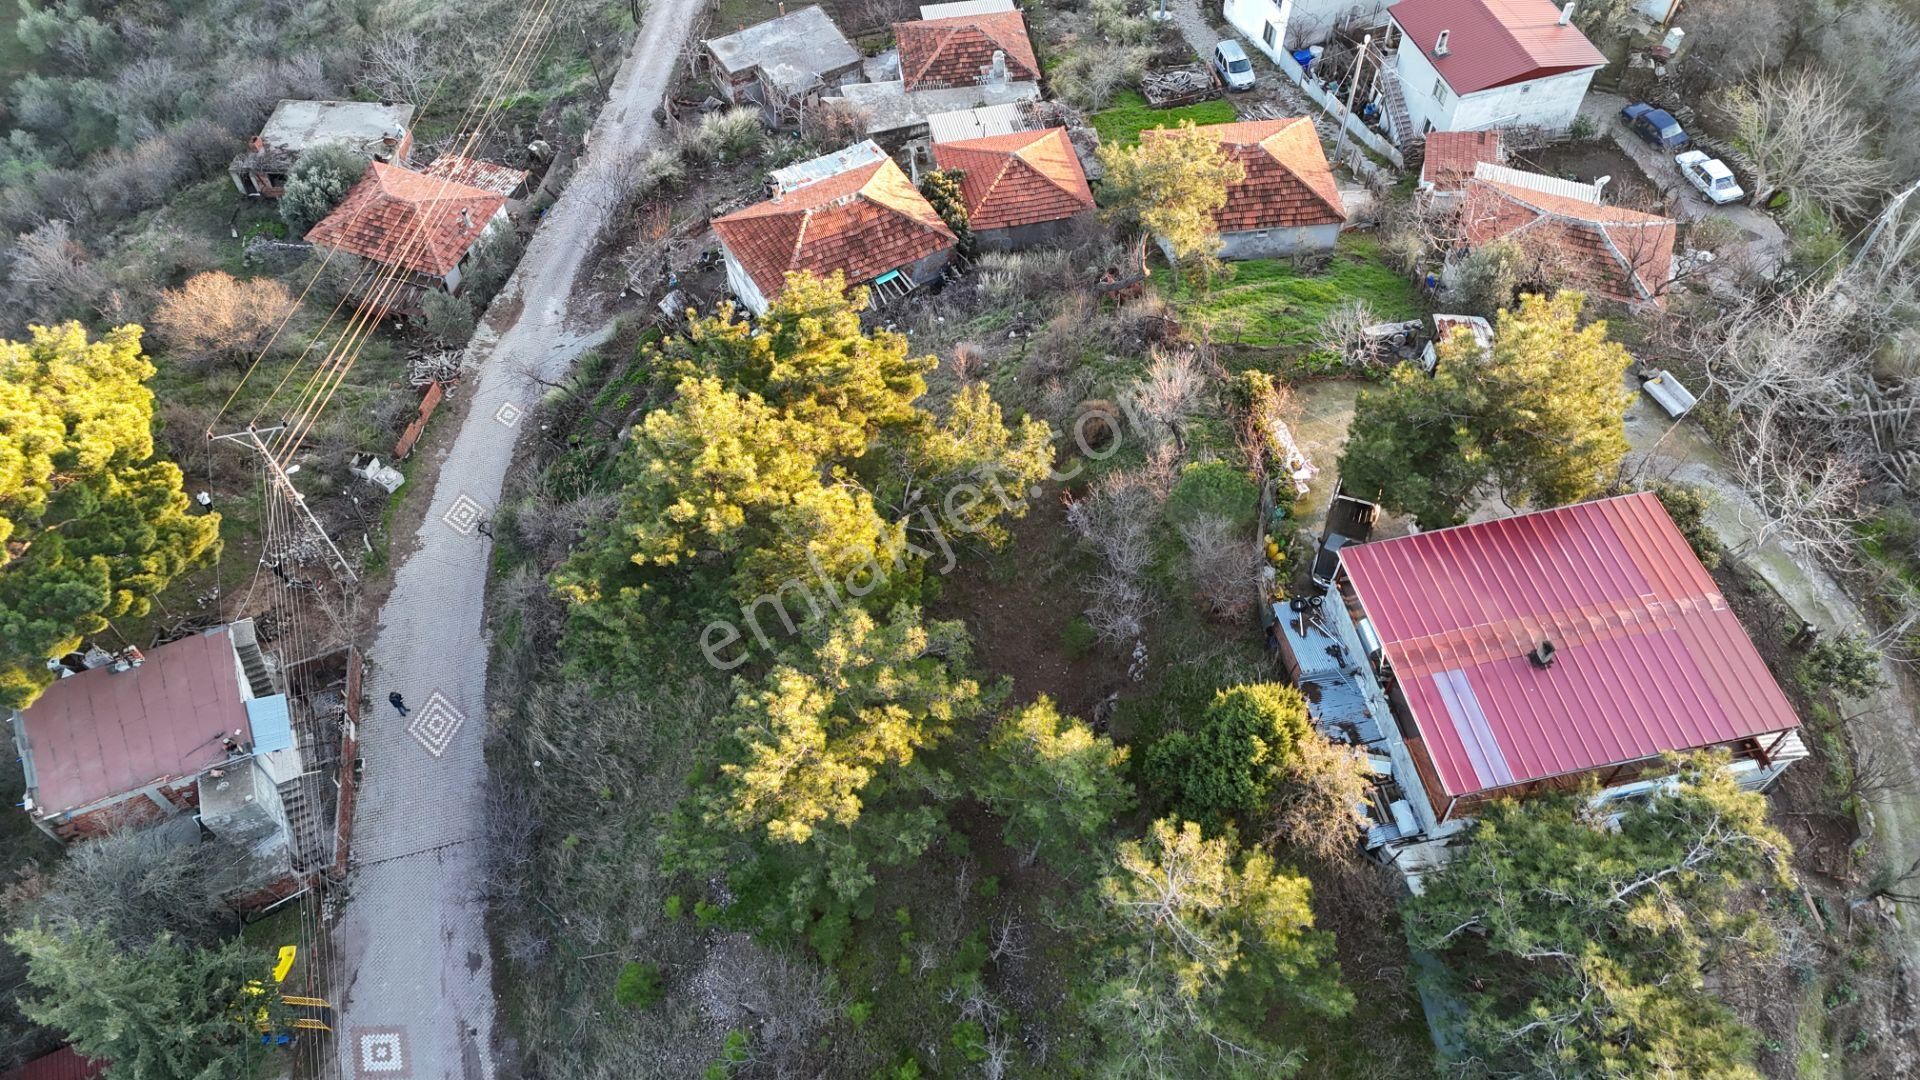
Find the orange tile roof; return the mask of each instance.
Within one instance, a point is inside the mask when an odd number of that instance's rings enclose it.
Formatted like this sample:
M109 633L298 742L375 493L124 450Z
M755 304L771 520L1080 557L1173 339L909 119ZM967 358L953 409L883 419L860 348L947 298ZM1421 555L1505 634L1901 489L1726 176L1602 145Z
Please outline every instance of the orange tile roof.
M1537 253L1558 257L1569 278L1581 288L1621 303L1664 300L1659 293L1670 278L1676 228L1672 219L1617 207L1598 206L1575 199L1475 177L1467 182L1461 210L1464 243L1475 245L1510 237Z
M1212 134L1245 170L1245 179L1229 187L1225 206L1214 215L1221 233L1345 223L1346 215L1337 185L1313 124L1305 117L1199 126L1199 130ZM1142 132L1143 137L1154 137L1165 128Z
M905 90L974 85L982 82L996 52L1004 52L1010 80L1039 80L1039 65L1028 36L1023 15L1015 10L893 24Z
M939 168L962 171L962 193L973 229L979 230L1011 228L1070 217L1093 208L1094 200L1079 160L1063 126L935 144L932 153Z
M848 170L713 220L712 225L719 239L769 299L783 289L786 272L803 270L825 275L840 269L850 282L863 283L953 246L957 238L899 167L889 159Z
M421 171L422 175L450 179L459 183L499 194L510 198L528 178L528 172L505 165L452 154L442 154Z
M1459 191L1474 174L1476 166L1483 162L1504 165L1506 158L1498 129L1485 131L1429 132L1425 138L1421 179L1438 191L1447 192Z
M391 266L396 265L435 276L444 276L458 265L506 200L499 194L440 177L431 177L374 160L337 208L307 233L306 240Z

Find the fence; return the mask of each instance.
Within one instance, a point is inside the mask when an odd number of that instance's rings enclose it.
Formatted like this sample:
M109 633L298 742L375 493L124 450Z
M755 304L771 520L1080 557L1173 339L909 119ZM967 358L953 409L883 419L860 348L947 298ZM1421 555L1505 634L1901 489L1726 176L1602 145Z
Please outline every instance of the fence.
M1280 68L1308 97L1331 117L1341 122L1348 133L1368 149L1392 162L1396 168L1405 169L1406 162L1402 152L1384 137L1366 125L1346 108L1344 103L1307 78L1301 66L1284 52L1269 53Z
M424 431L426 424L445 396L446 388L452 383L436 381L430 384L421 402L417 418L409 424L395 444L392 455L396 461L407 457Z

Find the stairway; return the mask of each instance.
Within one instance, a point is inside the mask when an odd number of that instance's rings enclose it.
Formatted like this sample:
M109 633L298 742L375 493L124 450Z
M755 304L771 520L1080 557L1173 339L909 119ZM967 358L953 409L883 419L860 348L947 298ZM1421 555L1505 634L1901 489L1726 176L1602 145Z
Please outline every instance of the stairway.
M231 639L254 698L268 697L280 692L276 684L273 670L258 645L252 619L243 619L230 624Z
M1380 76L1381 99L1396 147L1404 153L1415 139L1412 123L1407 109L1402 86L1390 57L1382 56L1376 51L1371 58Z

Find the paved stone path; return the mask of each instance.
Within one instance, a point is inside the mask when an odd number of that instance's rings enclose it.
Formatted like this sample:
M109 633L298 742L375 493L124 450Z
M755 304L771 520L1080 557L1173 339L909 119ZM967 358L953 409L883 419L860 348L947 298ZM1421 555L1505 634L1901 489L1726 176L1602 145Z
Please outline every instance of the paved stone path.
M494 1005L482 876L486 654L482 609L491 543L479 528L494 512L525 411L541 393L531 374L550 381L606 333L568 330L565 316L585 256L614 208L616 186L608 179L662 136L651 113L663 99L682 42L700 6L698 0L649 0L644 24L594 129L591 153L561 199L546 216L495 312L519 305L519 318L501 334L482 329L465 357L470 375L457 391L472 398L452 445L415 473L416 483L434 484L433 499L416 536L394 538L398 571L370 651L369 716L360 730L365 769L355 825L352 892L333 934L340 1075L360 1080L492 1080L497 1074L492 1050ZM387 704L389 691L402 693L411 713L403 719Z

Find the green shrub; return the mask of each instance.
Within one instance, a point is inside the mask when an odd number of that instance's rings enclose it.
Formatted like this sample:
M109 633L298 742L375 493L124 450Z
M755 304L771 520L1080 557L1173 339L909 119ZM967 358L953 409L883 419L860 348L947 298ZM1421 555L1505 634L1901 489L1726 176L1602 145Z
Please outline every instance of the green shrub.
M319 221L332 211L366 170L369 159L342 144L330 143L311 148L300 155L290 171L284 184L279 207L283 221L292 237L301 238Z
M1881 653L1862 632L1849 632L1823 638L1810 649L1803 663L1802 676L1814 689L1827 690L1846 697L1861 697L1880 689L1884 684L1881 668Z
M1176 526L1207 516L1218 516L1232 522L1250 521L1258 509L1260 497L1258 484L1241 469L1223 460L1192 462L1185 466L1172 488L1165 510L1167 521Z
M462 347L471 337L477 325L477 316L472 304L463 297L431 290L423 295L421 301L421 320L423 328L438 341L450 347Z
M953 1025L950 1035L950 1043L968 1063L977 1064L987 1059L986 1036L983 1026L975 1020L961 1020Z
M637 961L627 963L619 973L614 993L615 1002L625 1007L637 1010L647 1009L661 1001L665 995L662 974L656 965Z
M1241 685L1218 691L1203 713L1185 730L1176 731L1151 744L1144 758L1147 783L1166 794L1176 812L1216 832L1234 817L1256 813L1266 805L1282 767L1292 760L1299 741L1313 734L1304 697L1293 687L1270 683Z
M1076 616L1065 627L1061 633L1062 652L1070 659L1078 659L1088 654L1097 641L1097 634L1084 616Z
M676 894L666 898L663 905L663 913L668 920L677 921L683 916L683 898Z
M866 1001L857 1001L850 1004L847 1009L847 1019L856 1029L864 1026L872 1014L874 1007L873 1003Z
M1720 540L1704 518L1710 502L1706 491L1698 486L1676 482L1664 482L1654 485L1653 491L1681 534L1705 567L1710 570L1721 566L1722 557Z

